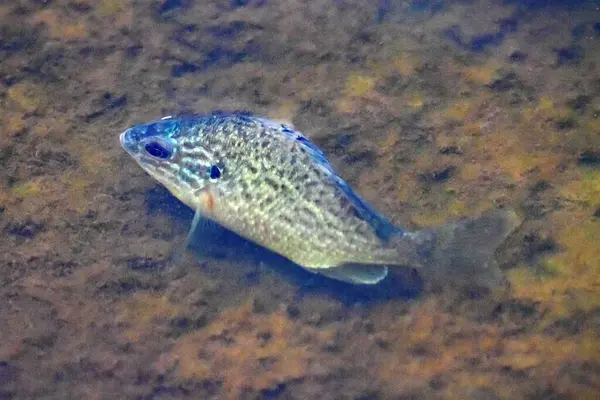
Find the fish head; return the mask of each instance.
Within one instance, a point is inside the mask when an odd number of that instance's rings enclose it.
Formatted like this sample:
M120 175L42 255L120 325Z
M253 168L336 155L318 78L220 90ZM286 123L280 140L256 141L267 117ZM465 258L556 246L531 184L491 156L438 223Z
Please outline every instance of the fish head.
M203 191L221 179L224 171L221 164L211 151L202 144L202 132L198 130L198 121L166 117L160 120L145 124L136 125L123 132L120 136L121 145L137 162L145 171L162 184L181 201L192 208L196 208L199 196Z

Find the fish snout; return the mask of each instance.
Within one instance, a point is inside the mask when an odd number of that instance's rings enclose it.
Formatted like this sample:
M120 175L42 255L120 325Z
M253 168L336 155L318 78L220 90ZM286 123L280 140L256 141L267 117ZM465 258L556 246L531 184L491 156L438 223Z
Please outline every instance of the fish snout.
M123 132L120 136L120 142L122 147L129 153L137 153L139 148L138 144L138 140L136 140L134 133L131 128Z

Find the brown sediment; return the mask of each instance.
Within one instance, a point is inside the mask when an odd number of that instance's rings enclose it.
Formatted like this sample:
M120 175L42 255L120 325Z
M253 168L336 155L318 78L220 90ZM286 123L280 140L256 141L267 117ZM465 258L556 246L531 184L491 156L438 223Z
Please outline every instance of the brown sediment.
M600 165L600 102L598 78L600 28L596 10L582 4L578 10L557 2L541 7L483 1L479 3L326 1L136 2L54 0L50 2L13 1L0 6L0 230L0 398L261 398L599 398L600 372ZM185 237L192 214L149 177L121 150L117 135L130 125L177 113L201 112L241 109L291 122L324 149L341 176L401 227L436 225L498 206L516 207L527 221L497 254L511 285L505 292L460 291L440 287L411 299L398 295L407 271L394 271L387 285L361 290L295 271L296 267L232 238L227 242L213 234L217 255L193 254L176 267L169 264L171 248ZM207 210L219 205L210 195L204 199Z

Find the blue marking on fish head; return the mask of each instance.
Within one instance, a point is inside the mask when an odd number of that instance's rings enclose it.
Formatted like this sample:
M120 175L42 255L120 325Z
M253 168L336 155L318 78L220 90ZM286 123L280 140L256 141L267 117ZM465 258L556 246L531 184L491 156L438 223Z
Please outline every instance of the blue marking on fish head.
M120 141L123 148L134 157L152 148L158 150L162 147L162 151L157 151L156 154L173 154L172 147L184 128L181 121L170 117L165 117L163 119L149 123L136 125L123 132L120 137ZM148 152L153 157L152 151Z
M193 116L193 117L176 118L166 117L160 120L144 124L136 125L128 129L120 135L120 141L122 146L137 162L143 169L162 184L173 194L190 207L195 208L199 206L199 193L211 185L224 181L223 176L227 174L223 165L211 149L206 147L199 138L203 136L203 129L212 121L210 117Z

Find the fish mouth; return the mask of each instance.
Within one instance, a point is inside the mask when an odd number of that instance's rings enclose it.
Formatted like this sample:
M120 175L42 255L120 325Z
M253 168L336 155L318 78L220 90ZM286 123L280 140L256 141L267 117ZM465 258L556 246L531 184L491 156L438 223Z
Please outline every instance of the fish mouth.
M128 129L122 133L121 134L119 138L122 148L132 155L138 152L138 146L136 142L132 140L131 139L131 134L130 136L131 129Z

